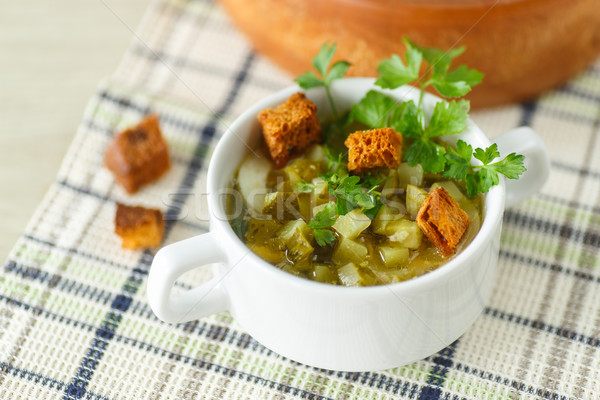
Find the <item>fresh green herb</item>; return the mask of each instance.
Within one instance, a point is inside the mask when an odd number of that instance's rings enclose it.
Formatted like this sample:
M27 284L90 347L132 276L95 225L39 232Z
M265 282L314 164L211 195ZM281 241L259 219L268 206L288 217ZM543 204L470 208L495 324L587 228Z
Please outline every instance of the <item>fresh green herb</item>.
M337 206L335 202L328 202L322 210L315 214L308 224L309 228L313 229L313 233L316 241L319 246L324 246L335 241L335 236L333 232L327 228L331 227L335 223L337 214Z
M357 103L353 106L351 113L352 118L372 128L391 127L408 139L403 158L411 167L420 164L426 172L443 173L444 176L466 181L469 196L487 192L490 187L498 183L498 173L515 180L525 169L523 163L524 157L513 154L496 163L490 164L492 160L499 156L497 148L493 146L485 150L476 148L474 157L482 162L483 167L472 167L470 163L473 153L472 147L458 146L456 150L444 146L435 141L438 137L460 133L465 129L471 104L466 100L450 101L441 100L435 106L430 119L426 125L422 100L426 89L432 86L444 97L459 97L468 93L472 87L480 83L483 77L482 73L463 65L451 70L452 60L464 52L464 47L447 51L433 48L420 47L405 38L406 49L405 57L406 63L396 54L378 64L379 75L375 84L386 89L394 89L407 84L415 84L420 90L419 99L417 104L412 100L398 103L381 92L371 90ZM424 74L420 73L423 62L427 63Z
M299 181L301 182L296 182L296 191L299 193L308 193L314 190L315 186L314 184L304 181Z
M526 171L524 164L524 156L511 153L501 160L496 162L491 162L495 159L500 156L496 143L485 149L478 148L473 151L472 146L461 140L458 140L456 150L450 147L445 156L447 161L448 167L443 174L446 177L466 181L466 187L468 196L472 197L478 193L487 193L489 189L499 183L499 174L505 175L508 179L518 179L519 176ZM480 161L482 165L471 165L471 158L474 157Z
M332 226L339 215L344 215L359 207L363 213L373 219L382 205L381 194L378 189L388 177L381 178L371 173L367 173L359 176L349 174L341 153L334 157L329 148L323 147L329 160L327 172L318 176L327 182L330 197L335 200L330 202L309 221L308 227L313 229L316 241L321 246L335 241L335 236L328 228Z
M294 79L302 89L307 89L320 86L324 86L331 108L333 115L336 120L341 119L335 106L330 90L330 86L331 82L342 77L347 71L351 64L346 61L337 61L330 67L331 61L336 50L336 44L331 44L325 43L321 48L319 52L313 60L313 66L322 78L319 78L314 72L310 71Z
M398 56L394 55L389 59L383 60L378 67L379 76L375 84L383 88L394 89L406 84L416 84L420 89L420 95L418 105L420 109L426 87L432 86L444 97L461 97L468 93L472 87L480 83L483 77L481 72L462 65L453 70L449 71L453 59L465 52L465 47L445 51L438 49L418 46L405 37L404 42L407 48L405 55L406 66ZM422 61L428 64L424 74L420 75Z

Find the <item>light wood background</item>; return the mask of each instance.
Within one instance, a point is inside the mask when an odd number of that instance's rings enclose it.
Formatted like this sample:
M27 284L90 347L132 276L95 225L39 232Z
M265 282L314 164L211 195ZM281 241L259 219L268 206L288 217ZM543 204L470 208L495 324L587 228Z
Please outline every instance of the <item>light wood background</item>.
M100 80L113 72L127 48L150 0L90 0L86 1L68 0L51 1L34 0L23 2L0 2L0 263L4 260L55 177L63 157L74 135L86 105Z

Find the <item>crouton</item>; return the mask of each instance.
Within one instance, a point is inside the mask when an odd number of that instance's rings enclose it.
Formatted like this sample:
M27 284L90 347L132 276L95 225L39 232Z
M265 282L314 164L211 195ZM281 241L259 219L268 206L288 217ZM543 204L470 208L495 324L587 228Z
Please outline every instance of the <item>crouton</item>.
M402 135L398 133L392 128L382 128L355 132L348 136L344 143L349 150L348 157L348 170L356 172L361 172L367 169L382 167L386 167L395 168L399 166L402 158Z
M262 127L264 138L275 166L280 169L293 157L299 154L313 144L321 141L322 130L316 115L316 105L305 97L304 93L295 93L284 103L273 109L262 110L258 115L258 119Z
M420 228L427 237L436 247L443 256L447 257L453 254L457 245L470 224L469 216L462 210L457 202L445 189L440 187L429 192L417 215L416 222Z
M104 161L105 165L114 175L116 180L130 194L137 192L141 187L156 180L171 167L167 145L161 132L157 115L150 115L142 120L137 126L124 130L115 136L106 151Z
M136 206L128 206L118 203L115 218L115 233L122 238L121 247L128 249L135 249L156 247L160 245L164 234L165 223L162 212L157 209L152 209Z

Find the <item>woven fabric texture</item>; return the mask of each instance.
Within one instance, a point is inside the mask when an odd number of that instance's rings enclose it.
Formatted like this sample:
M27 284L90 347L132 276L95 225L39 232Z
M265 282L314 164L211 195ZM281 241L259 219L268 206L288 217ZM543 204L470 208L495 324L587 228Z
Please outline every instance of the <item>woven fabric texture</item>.
M596 399L600 397L600 157L600 61L562 87L531 102L472 113L474 121L491 137L521 125L531 125L546 141L552 160L551 177L540 194L505 212L498 280L489 306L464 335L442 351L416 363L385 371L356 373L321 370L295 363L265 348L244 332L227 312L190 323L171 325L157 320L146 302L146 280L153 253L122 249L113 228L116 201L163 209L167 219L165 245L206 231L208 211L203 196L207 163L218 138L239 114L253 103L292 83L292 78L252 51L248 42L232 25L218 4L201 0L186 2L163 0L152 4L115 73L101 84L88 105L75 139L51 188L3 266L0 278L0 399L496 399ZM104 150L114 134L152 112L159 114L174 164L166 176L133 196L127 195L103 166ZM205 281L211 274L203 269L186 275L180 284L182 290Z

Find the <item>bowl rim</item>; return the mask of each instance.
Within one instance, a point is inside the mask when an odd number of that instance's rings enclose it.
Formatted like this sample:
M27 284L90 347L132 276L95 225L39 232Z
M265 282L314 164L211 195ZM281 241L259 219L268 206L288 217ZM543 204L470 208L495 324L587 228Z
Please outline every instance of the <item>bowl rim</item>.
M303 90L295 84L278 91L257 102L237 117L219 140L210 159L207 176L208 209L210 216L210 232L217 231L219 235L225 235L228 242L238 250L246 250L248 254L244 258L249 257L253 264L264 272L277 279L287 281L286 283L308 291L314 291L328 293L335 295L366 296L389 295L390 290L407 294L437 285L467 266L469 258L474 257L485 248L486 243L492 240L504 213L505 184L502 176L500 182L484 195L484 219L479 231L470 243L460 252L439 267L422 275L400 282L372 286L350 287L330 284L299 277L282 270L262 259L248 248L237 236L226 218L217 218L215 214L225 215L223 202L217 200L218 196L212 195L223 189L218 183L223 179L218 179L220 172L219 163L226 159L229 145L239 145L237 131L254 121L259 111L278 105L295 92L305 92L310 99L310 93L316 89ZM374 85L375 78L350 77L334 81L332 85L332 93L341 86L350 84L367 85L392 96L403 91L413 96L418 89L404 86L393 90L382 89ZM469 117L466 129L461 133L451 137L455 137L473 134L487 146L491 144L488 138ZM424 100L431 105L439 101L439 97L425 92ZM229 249L228 254L234 252ZM228 182L233 177L228 177Z

